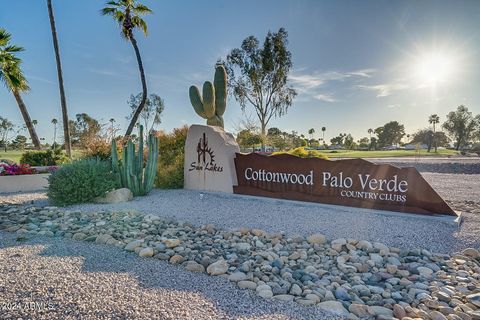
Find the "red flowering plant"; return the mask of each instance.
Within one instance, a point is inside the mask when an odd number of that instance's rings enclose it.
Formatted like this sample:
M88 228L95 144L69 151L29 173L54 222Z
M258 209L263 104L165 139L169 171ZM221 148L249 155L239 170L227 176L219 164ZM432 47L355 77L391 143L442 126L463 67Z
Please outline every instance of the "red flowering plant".
M19 165L15 164L11 165L4 163L0 163L0 176L21 175L33 174L36 173L35 169L30 167L30 165L26 164L21 164Z

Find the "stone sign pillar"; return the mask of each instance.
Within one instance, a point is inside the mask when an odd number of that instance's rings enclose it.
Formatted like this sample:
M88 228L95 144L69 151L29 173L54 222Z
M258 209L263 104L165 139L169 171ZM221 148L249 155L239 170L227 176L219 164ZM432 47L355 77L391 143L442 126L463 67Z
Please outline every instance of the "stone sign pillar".
M196 125L192 125L189 129L185 145L184 182L184 188L191 189L233 193L233 186L237 185L237 181L234 160L236 153L240 152L239 147L235 140L234 136L230 133L225 132L222 128L214 126Z

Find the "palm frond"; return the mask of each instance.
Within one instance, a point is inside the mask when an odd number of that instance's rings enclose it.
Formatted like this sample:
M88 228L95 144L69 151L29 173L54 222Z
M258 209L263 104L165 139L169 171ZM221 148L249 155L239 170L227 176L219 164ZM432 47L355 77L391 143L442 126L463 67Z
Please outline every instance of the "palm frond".
M117 12L117 8L107 7L100 9L100 13L103 15L111 15L113 16Z
M24 92L30 89L27 81L23 73L20 68L20 63L16 63L14 64L2 64L1 69L2 79L5 84L9 90L13 91Z
M125 14L121 11L117 11L116 13L115 11L114 19L121 25L122 25L125 18Z
M145 5L141 4L139 4L135 6L132 11L136 14L142 15L149 14L153 13L153 11Z
M143 19L138 16L133 16L132 18L132 22L135 27L140 28L144 33L146 37L148 34L148 28L146 23Z
M2 50L8 53L20 52L25 50L24 48L19 46L13 45L7 45L9 46L5 46Z
M8 44L8 43L11 39L11 34L6 31L6 29L0 28L0 46L4 46Z

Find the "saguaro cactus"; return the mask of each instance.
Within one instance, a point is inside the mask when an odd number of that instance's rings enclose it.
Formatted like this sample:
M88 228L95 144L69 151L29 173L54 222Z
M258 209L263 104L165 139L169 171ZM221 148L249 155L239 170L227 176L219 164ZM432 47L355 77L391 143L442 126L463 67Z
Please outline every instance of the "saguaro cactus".
M122 162L118 160L117 148L115 140L112 140L111 148L113 169L117 176L121 186L130 189L135 196L144 195L151 191L153 186L157 170L158 154L158 139L154 134L149 134L148 141L148 154L145 169L144 167L143 148L144 144L143 139L143 126L140 127L138 153L135 152L135 146L133 142L129 140L123 150Z
M203 118L207 120L208 125L224 127L223 115L226 109L227 91L227 75L225 69L222 65L218 65L215 70L214 81L213 85L210 81L206 81L203 86L203 99L197 86L192 85L189 90L190 101L196 113Z

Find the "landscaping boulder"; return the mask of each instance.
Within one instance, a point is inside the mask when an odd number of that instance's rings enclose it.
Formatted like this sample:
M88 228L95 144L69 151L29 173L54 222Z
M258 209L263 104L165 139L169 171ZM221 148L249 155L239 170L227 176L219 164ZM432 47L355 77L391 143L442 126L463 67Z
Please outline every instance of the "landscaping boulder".
M127 188L121 188L109 192L103 197L99 197L94 200L94 202L99 203L106 203L104 204L117 203L126 202L132 200L133 198L133 193Z

